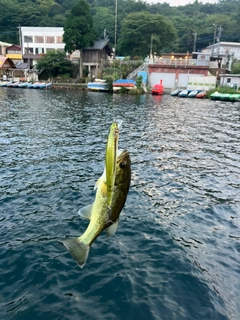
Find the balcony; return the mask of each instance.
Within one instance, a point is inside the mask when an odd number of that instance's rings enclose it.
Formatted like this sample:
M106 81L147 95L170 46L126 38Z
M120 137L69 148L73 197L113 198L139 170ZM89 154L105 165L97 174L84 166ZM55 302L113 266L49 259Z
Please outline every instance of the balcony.
M176 66L174 67L181 66L209 66L209 59L175 59L163 58L159 57L161 58L153 58L148 60L148 64L155 64L165 66Z

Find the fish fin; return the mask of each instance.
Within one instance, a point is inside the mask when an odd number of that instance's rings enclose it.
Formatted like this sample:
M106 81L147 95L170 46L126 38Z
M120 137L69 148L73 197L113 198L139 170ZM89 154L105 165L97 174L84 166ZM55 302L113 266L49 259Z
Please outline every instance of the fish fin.
M94 190L98 188L103 178L104 182L106 182L106 168L104 168L104 170L101 176L96 182L94 188Z
M85 206L84 207L78 210L78 214L83 217L87 219L91 220L91 216L93 204Z
M72 256L77 262L80 267L83 268L87 260L90 248L90 246L89 245L85 245L79 238L70 238L61 242L68 250Z
M118 227L119 219L117 219L111 226L106 229L106 233L108 237L113 236L116 232Z

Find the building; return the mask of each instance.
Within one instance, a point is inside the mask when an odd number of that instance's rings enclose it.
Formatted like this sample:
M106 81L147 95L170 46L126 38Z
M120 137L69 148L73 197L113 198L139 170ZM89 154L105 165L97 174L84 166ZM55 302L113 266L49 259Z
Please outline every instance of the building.
M231 60L234 58L240 60L240 42L217 42L217 43L210 45L204 49L203 48L202 53L207 53L211 55L212 57L217 58L221 58L222 62L222 65L231 64Z
M22 60L22 50L21 46L17 45L12 45L6 48L6 57L11 59L15 64L21 62Z
M0 78L1 80L5 80L13 76L13 70L16 68L12 60L4 56L0 56Z
M219 75L220 79L220 86L228 86L236 90L238 90L240 87L240 74L221 74Z
M113 52L113 51L109 43L109 39L98 39L94 44L92 47L88 47L83 49L83 66L87 68L88 68L88 74L90 77L94 77L98 78L100 77L102 62L105 61L110 58ZM79 63L80 57L80 52L81 51L77 50L70 55L70 59L71 61Z
M36 64L37 60L41 57L41 55L45 54L50 51L56 50L64 52L65 45L63 42L63 34L64 32L63 27L20 27L21 41L23 60L23 62L28 63L32 66Z

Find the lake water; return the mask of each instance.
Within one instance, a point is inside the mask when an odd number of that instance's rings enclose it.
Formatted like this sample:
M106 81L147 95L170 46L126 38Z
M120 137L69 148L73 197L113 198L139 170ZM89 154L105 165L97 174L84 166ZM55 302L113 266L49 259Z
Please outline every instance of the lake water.
M156 319L195 319L240 319L240 103L227 103L215 101L145 95L141 96L114 95L82 91L46 91L0 88L0 313L0 320L23 320L130 319L147 320ZM107 134L113 118L123 121L120 134L119 147L128 149L132 160L132 181L126 204L121 214L119 227L114 237L108 239L103 232L93 243L86 266L81 270L68 252L58 241L66 237L82 235L89 222L76 214L80 208L93 202L95 195L94 186L103 171Z

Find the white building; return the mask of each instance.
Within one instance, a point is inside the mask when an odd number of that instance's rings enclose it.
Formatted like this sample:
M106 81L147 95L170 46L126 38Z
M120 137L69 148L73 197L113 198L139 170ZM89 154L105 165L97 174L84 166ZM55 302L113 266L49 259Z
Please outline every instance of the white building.
M64 52L65 45L63 42L63 34L64 32L63 27L20 27L20 34L23 58L24 62L30 62L31 66L35 64L37 59L39 59L41 55L53 50L58 50Z
M220 86L228 86L237 90L240 88L240 74L220 74Z
M202 50L203 53L208 53L213 57L218 58L216 57L222 58L222 64L227 64L228 62L234 58L240 60L240 42L218 42L216 43L211 45Z

